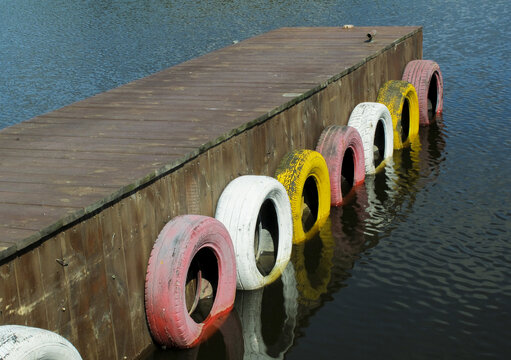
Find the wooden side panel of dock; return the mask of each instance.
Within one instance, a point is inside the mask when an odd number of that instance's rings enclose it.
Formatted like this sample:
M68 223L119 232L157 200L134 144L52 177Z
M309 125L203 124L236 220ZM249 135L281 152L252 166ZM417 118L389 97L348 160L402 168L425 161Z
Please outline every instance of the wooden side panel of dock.
M322 129L330 124L346 124L353 108L362 101L375 101L379 86L389 79L400 79L407 61L422 58L422 29L417 27L379 27L375 28L293 28L276 30L168 69L159 73L0 131L0 323L36 326L56 331L69 339L86 359L135 357L151 343L144 312L144 278L150 251L159 232L171 218L184 214L213 215L218 198L226 185L237 176L248 174L273 175L282 157L292 149L314 149ZM366 44L366 32L377 29L376 41Z

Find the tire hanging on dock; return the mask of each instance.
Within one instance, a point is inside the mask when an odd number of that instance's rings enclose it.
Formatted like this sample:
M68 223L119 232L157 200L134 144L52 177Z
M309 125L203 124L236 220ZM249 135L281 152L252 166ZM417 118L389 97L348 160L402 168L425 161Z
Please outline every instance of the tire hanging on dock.
M368 174L373 174L381 163L387 159L393 156L394 135L391 115L388 109L384 104L373 102L364 102L357 105L353 110L348 121L348 125L357 129L361 137L364 150L365 172Z
M441 114L443 110L443 80L439 65L435 62L431 60L413 60L408 63L403 74L402 80L412 83L417 93L419 105L419 121L421 126L428 126L435 116Z
M359 133L356 128L348 126L331 125L324 129L319 139L316 149L325 159L328 168L330 181L331 199L331 206L340 206L343 202L343 191L349 189L342 189L342 178L344 177L352 187L359 185L364 181L365 175L364 150L362 140Z
M265 176L246 175L237 178L230 182L222 193L218 201L215 217L226 226L233 242L236 259L237 283L237 289L250 290L261 288L277 279L285 268L290 258L292 246L292 236L293 230L290 204L287 192L283 185L273 178Z
M327 219L330 211L330 183L327 164L325 160L321 154L315 151L309 150L296 150L289 153L284 157L276 171L276 177L285 187L289 196L293 221L293 243L299 243L305 240L307 234L317 232Z
M411 139L418 135L419 121L419 110L417 94L413 85L408 82L400 80L390 80L380 87L377 98L377 102L384 104L388 109L391 115L393 124L394 134L393 138L394 142L394 149L400 149L409 145Z
M17 325L5 325L0 327L0 359L5 360L21 360L44 359L67 360L81 360L82 358L74 346L66 339L60 335L48 330L32 327Z
M233 246L228 232L224 225L214 218L198 215L186 215L174 218L164 227L152 249L147 270L145 288L145 306L147 319L152 336L159 345L191 348L209 337L222 322L233 307L236 287L236 270Z

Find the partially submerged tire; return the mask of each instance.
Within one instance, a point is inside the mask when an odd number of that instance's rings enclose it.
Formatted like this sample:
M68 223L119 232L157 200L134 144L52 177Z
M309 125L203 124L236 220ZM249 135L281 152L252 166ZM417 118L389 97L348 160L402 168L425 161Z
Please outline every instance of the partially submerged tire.
M399 80L391 80L381 86L378 93L377 102L384 104L388 109L391 115L393 124L394 134L393 138L394 142L394 149L400 149L408 145L411 139L418 135L419 121L419 110L417 94L413 85L408 82Z
M5 325L0 327L0 359L5 360L27 360L44 359L67 360L82 360L81 356L71 343L63 337L53 332L38 328L16 325Z
M239 177L230 182L221 195L218 201L215 217L226 226L233 242L236 259L237 283L237 289L251 290L259 288L271 283L279 277L289 261L292 247L292 221L290 204L286 190L283 185L272 177L248 175Z
M347 193L351 188L360 184L364 181L365 175L364 150L359 132L355 128L348 126L343 126L333 125L324 129L319 139L316 149L324 158L327 164L330 179L331 201L331 206L340 206L343 202L343 192ZM343 179L345 180L344 185L346 189L343 188Z
M327 219L330 211L330 183L327 164L325 160L321 154L315 151L309 150L297 150L287 154L283 159L276 171L276 178L283 184L287 191L290 201L293 223L293 243L299 243L305 240L307 234L316 233Z
M419 119L420 125L429 125L436 115L441 115L443 108L443 80L439 65L435 62L431 60L413 60L408 63L403 74L402 80L412 83L417 93L419 105Z
M235 258L232 242L226 227L214 218L197 215L187 215L174 218L161 231L151 253L147 270L145 289L145 306L147 319L151 333L156 342L162 345L184 348L193 347L210 336L233 307L236 284ZM195 284L195 296L187 297L189 284ZM206 293L209 288L209 295L202 301L203 307L199 301L199 294ZM206 283L210 286L201 286Z
M357 105L352 112L348 121L348 125L357 129L361 137L364 150L365 172L368 174L373 174L382 162L393 156L394 135L391 115L388 109L384 104L373 102L365 102Z

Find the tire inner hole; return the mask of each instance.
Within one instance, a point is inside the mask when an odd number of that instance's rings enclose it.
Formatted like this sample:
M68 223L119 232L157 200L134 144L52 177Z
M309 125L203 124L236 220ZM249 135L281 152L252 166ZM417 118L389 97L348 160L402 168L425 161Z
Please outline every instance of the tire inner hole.
M401 141L404 142L408 139L410 124L410 118L409 103L408 99L405 98L402 111L401 120Z
M256 265L259 271L263 276L267 276L271 272L275 265L276 261L279 241L278 219L276 210L273 201L266 199L261 207L258 215L254 237L254 250Z
M438 74L439 73L435 72L432 77L430 83L428 91L427 101L428 111L428 118L430 121L434 119L436 114L438 103L438 95L437 91L438 85Z
M188 269L185 290L185 298L187 310L189 314L196 323L202 323L208 316L213 306L218 285L218 261L213 251L209 248L202 248L196 254L192 260Z
M380 165L384 158L385 145L386 145L384 122L380 119L378 120L375 132L373 147L373 161L375 169Z
M345 151L342 162L341 175L341 191L343 198L347 195L353 186L354 180L354 152L352 148L348 147Z
M313 176L309 176L305 182L302 194L302 225L304 232L308 232L313 226L316 222L318 214L319 206L319 195L317 187L316 181Z

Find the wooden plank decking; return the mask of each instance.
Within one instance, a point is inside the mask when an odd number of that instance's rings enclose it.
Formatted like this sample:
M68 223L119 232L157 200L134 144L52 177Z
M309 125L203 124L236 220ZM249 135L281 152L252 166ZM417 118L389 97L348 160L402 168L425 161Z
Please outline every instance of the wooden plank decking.
M0 131L0 324L19 324L49 329L63 335L75 345L84 359L135 358L152 343L144 311L145 274L150 252L158 233L171 218L184 214L213 215L219 196L230 181L244 174L273 175L282 157L291 150L315 147L322 130L332 124L346 124L353 108L362 101L375 101L378 89L388 79L400 79L407 61L422 58L422 29L418 27L350 28L296 28L276 30L176 66L145 78ZM376 28L376 41L366 44L366 34Z
M335 28L283 28L236 44L93 97L40 116L0 131L0 261L56 233L62 228L121 198L146 183L175 169L188 160L250 127L262 122L323 88L419 31L418 27L372 27L347 29ZM377 29L376 42L364 43L366 32Z

